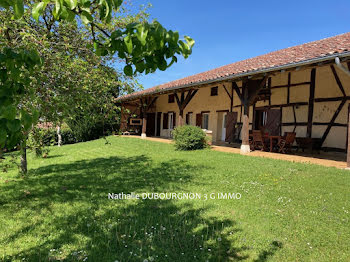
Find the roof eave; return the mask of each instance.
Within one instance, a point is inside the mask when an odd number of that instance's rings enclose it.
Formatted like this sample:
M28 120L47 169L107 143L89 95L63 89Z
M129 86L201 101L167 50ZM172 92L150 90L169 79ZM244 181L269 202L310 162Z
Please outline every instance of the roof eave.
M131 100L145 96L148 96L164 92L186 88L218 82L222 82L226 81L233 80L249 76L253 76L259 74L265 74L270 73L276 71L291 69L291 68L304 66L312 64L319 63L334 59L337 57L342 58L346 57L350 57L350 51L341 53L337 53L330 55L323 56L297 62L271 67L260 69L239 73L217 78L204 81L190 83L185 85L175 86L173 87L156 90L148 93L137 95L130 97L126 97L125 99L121 98L117 99L118 102L121 102Z

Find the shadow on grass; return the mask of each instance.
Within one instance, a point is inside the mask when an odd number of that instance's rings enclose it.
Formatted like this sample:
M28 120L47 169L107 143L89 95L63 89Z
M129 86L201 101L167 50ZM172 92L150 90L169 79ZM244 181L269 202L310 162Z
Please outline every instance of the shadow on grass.
M241 231L233 220L223 220L205 215L206 208L196 208L189 201L171 200L107 200L108 193L155 192L184 192L182 185L191 182L192 177L201 171L202 167L190 165L183 161L155 162L143 155L131 157L121 157L99 158L70 163L44 166L30 171L29 177L25 180L12 182L2 186L0 208L9 214L9 220L21 225L19 229L10 231L5 240L0 238L0 246L10 247L8 253L1 256L4 261L20 260L29 261L118 261L185 261L221 261L244 260L248 258L246 246L235 246L235 233ZM21 245L26 236L36 240L32 244ZM262 257L272 256L273 250L266 250ZM12 213L16 213L16 220L10 217ZM28 217L28 209L35 218Z
M277 241L272 241L268 249L263 251L259 254L258 259L254 260L256 262L261 262L268 261L268 259L274 255L279 249L283 248L283 244L281 242Z

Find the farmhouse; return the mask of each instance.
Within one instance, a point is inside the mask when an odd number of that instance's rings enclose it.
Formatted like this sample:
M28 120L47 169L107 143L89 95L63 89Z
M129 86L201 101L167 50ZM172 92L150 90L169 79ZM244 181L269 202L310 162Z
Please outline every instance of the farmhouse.
M293 144L303 146L307 145L324 150L333 150L346 152L348 148L350 85L350 32L340 35L276 51L263 55L234 63L127 95L117 98L122 105L121 130L135 133L144 137L148 136L171 137L174 127L185 124L196 125L207 131L212 137L212 142L240 143L242 154L250 151L253 130L263 130L264 134L271 136L281 136L287 132L295 133L296 139ZM350 161L348 154L348 166Z

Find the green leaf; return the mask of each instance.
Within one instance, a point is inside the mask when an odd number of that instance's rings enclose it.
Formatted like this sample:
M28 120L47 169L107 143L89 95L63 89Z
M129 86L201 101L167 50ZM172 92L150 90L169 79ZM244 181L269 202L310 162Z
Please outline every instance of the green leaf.
M184 37L190 49L192 48L195 43L195 41L191 38L187 36Z
M46 3L44 2L40 2L38 3L34 6L32 10L32 14L33 18L37 21L39 20L40 14L41 16L46 6Z
M145 65L143 61L139 62L135 64L136 68L136 70L140 73L142 73L145 69Z
M163 58L165 57L161 57L159 62L158 67L160 70L165 71L167 68L167 63L165 59Z
M55 0L55 7L53 11L53 14L56 19L58 19L61 12L61 4L60 0Z
M17 19L23 16L24 12L24 5L23 0L15 0L14 9L15 18Z
M3 111L1 115L2 117L8 120L14 120L16 116L17 110L16 112L16 107L11 105L9 106L8 106L4 108L3 107Z
M0 7L2 7L6 9L8 9L10 6L8 2L9 1L4 0L0 0Z
M121 5L123 2L123 0L113 0L114 5L117 10Z
M177 57L175 56L173 56L171 61L167 67L169 68L172 64L177 63Z
M93 18L91 14L85 11L83 11L81 15L81 18L84 24L88 24L93 21Z
M21 127L21 123L20 120L16 119L15 120L7 121L6 124L7 128L12 132L10 133L15 133L19 131Z
M125 75L130 76L134 75L133 74L133 70L131 65L127 65L124 67L124 71Z
M65 1L70 9L72 10L76 8L77 6L77 0L65 0Z
M126 46L126 49L129 54L131 54L133 49L133 45L132 40L130 35L129 35L124 38L124 42Z
M75 18L75 13L70 10L67 10L68 15L66 19L68 22L72 22Z
M144 47L145 43L146 45L146 40L148 33L148 31L141 23L140 26L137 27L137 33L136 35L138 39Z

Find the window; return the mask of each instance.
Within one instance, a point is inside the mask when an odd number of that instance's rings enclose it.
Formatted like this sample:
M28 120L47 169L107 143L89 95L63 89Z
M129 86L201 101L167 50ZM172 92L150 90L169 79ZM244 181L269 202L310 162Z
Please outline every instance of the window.
M256 110L255 113L254 125L254 129L258 130L263 128L266 124L267 116L267 112L264 110Z
M175 102L175 98L174 94L170 94L169 96L168 94L168 103L174 103Z
M168 113L168 121L169 121L168 123L169 129L172 129L170 130L174 129L174 114L172 113Z
M211 96L217 96L218 94L218 87L212 87L211 90Z
M202 116L202 129L207 129L208 131L209 127L209 113L203 113Z
M192 118L193 114L194 113L190 112L186 114L186 124L189 125L193 125L193 121Z

